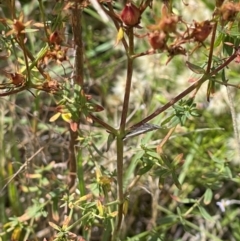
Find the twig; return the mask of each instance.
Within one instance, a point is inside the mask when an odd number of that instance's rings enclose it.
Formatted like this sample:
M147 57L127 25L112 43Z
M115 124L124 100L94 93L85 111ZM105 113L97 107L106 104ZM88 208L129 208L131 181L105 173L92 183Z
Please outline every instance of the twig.
M197 81L178 95L171 100L163 106L158 108L151 114L147 117L141 121L137 123L131 127L129 128L135 128L140 126L154 118L161 113L166 110L180 100L196 89L200 86L207 80L212 76L217 74L220 70L224 69L227 65L233 61L239 53L239 49L236 49L233 55L228 58L225 62L211 72L211 73L204 75Z
M83 87L83 80L84 76L83 65L83 60L84 52L82 38L82 24L81 26L82 18L82 11L81 7L79 10L78 5L78 1L76 0L75 2L75 6L72 10L72 27L74 40L75 54L75 64L74 68L75 76L75 83L78 84Z
M44 145L43 147L42 147L35 153L29 158L28 158L25 162L18 170L9 180L3 187L0 192L1 195L4 190L15 177L28 165L29 165L29 162L33 160L33 158L41 152L45 147Z
M128 110L129 101L131 89L132 76L133 70L133 60L131 57L134 51L134 39L133 28L129 28L128 30L129 44L128 61L127 70L127 74L125 92L123 105L122 112L121 121L119 131L119 133L117 137L117 172L118 194L118 198L119 202L118 209L118 219L116 228L113 235L113 240L116 239L121 228L123 216L123 204L124 200L123 187L123 137L125 134L125 128Z
M114 134L116 134L117 130L112 127L103 121L92 114L89 114L90 118L97 122L99 124L103 127L110 132Z
M158 145L157 148L157 153L162 154L162 149L165 143L168 141L175 130L176 128L176 126L174 127L169 130L167 134L161 141Z
M235 110L234 103L231 93L230 88L231 87L227 86L226 87L229 103L230 109L232 120L234 132L234 135L237 142L237 149L238 155L240 158L240 143L238 127L236 111Z
M212 61L213 52L214 48L214 44L216 35L217 26L217 22L215 23L214 24L212 34L210 49L208 59L208 63L206 73L210 73Z
M103 9L107 15L108 14L110 16L117 30L119 30L120 26L118 20L116 19L118 19L115 13L111 3L107 3L107 5L109 9L109 11L107 10L103 7ZM124 36L121 41L122 42L126 52L128 52L128 48L129 48L125 38Z
M72 10L72 27L74 40L75 50L75 62L74 67L75 77L74 82L82 87L83 87L84 77L83 67L84 65L83 60L84 50L83 52L82 32L82 28L81 24L82 18L82 9L78 7L78 1L76 0L74 8ZM69 155L68 164L70 176L70 180L68 184L68 185L70 191L74 186L77 174L77 160L75 151L75 147L77 143L78 132L74 132L69 126L70 137L69 148Z
M69 129L70 135L69 147L68 150L69 152L68 165L70 180L68 184L69 190L70 190L74 187L77 173L77 161L75 151L75 146L77 145L78 141L77 142L78 132L73 132L70 127Z
M134 41L133 28L130 28L128 32L129 40L129 47L128 60L127 71L127 75L126 82L124 99L123 104L122 114L121 118L120 129L122 132L125 131L125 127L126 123L128 109L130 94L131 90L131 86L133 69L133 60L131 57L134 51Z
M104 23L106 23L110 20L109 19L107 15L101 7L98 1L96 0L90 0L91 3L97 12L101 17Z

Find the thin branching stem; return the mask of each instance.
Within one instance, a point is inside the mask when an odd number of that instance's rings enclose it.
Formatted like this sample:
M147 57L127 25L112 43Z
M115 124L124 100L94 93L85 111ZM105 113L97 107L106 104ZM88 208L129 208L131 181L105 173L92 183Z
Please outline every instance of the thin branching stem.
M29 67L28 61L28 57L26 53L24 41L24 37L22 36L21 35L19 39L20 47L22 48L24 56L25 63L27 72L27 76L28 76L27 80L27 84L30 83L31 83L31 73Z
M79 2L75 1L75 5L72 10L72 25L74 41L75 49L75 63L74 67L75 77L74 82L82 87L83 87L84 78L83 68L84 64L83 61L84 49L83 51L82 32L82 9L78 7L78 3ZM74 186L77 174L77 160L75 151L75 147L78 141L77 142L78 133L73 131L69 126L70 137L69 146L69 158L68 160L70 176L69 187L70 191Z
M49 37L49 34L47 28L45 14L46 10L45 12L44 7L42 0L38 0L39 4L39 7L43 22L45 34L48 40Z
M120 26L118 19L117 21L117 16L113 9L112 4L108 3L107 5L109 10L106 10L103 6L102 8L109 17L111 17L112 20L117 30L119 30ZM129 48L126 40L124 36L121 41L125 49L125 51L128 51L128 47Z
M237 151L239 157L240 155L240 143L238 127L237 119L237 115L235 109L234 102L231 91L230 92L230 87L228 86L226 86L228 99L229 101L230 111L231 113L233 126L234 134L237 144Z
M133 28L131 28L128 30L129 42L129 50L128 57L127 72L127 76L126 83L124 101L123 103L122 116L121 118L120 129L122 133L125 129L126 122L128 109L131 89L132 76L133 70L133 60L131 57L134 51L134 41Z
M75 5L72 10L72 25L75 49L75 71L74 69L75 75L75 83L81 86L83 86L83 81L84 83L83 77L84 79L83 62L84 50L82 38L82 9L78 7L78 1L75 1Z
M117 130L100 119L92 114L89 114L90 118L95 121L107 130L112 133L115 134L117 133Z
M151 114L144 119L132 126L131 128L136 128L151 120L166 110L180 100L189 94L194 90L198 88L207 80L212 76L217 74L218 72L224 68L235 59L238 54L239 50L237 48L233 55L229 57L226 61L207 75L203 75L200 79L193 84L182 92L167 103L163 106L158 108Z
M215 39L216 35L217 26L217 22L215 22L213 26L212 36L211 41L209 53L208 59L208 63L206 73L210 73L212 61L214 46Z
M118 219L116 228L114 232L113 239L114 240L118 235L121 228L123 216L123 203L124 199L123 190L123 141L121 135L117 136L117 178L118 184L117 182L118 188L118 198L119 202L118 207Z
M134 51L134 39L133 28L129 28L128 30L129 44L129 49L128 56L126 84L125 91L123 106L119 133L117 137L117 170L118 192L118 198L119 202L118 209L118 219L116 228L114 232L113 239L113 240L117 237L119 232L121 228L123 215L123 204L124 200L123 185L123 137L125 133L125 129L128 110L131 87L133 68L133 60L131 57Z

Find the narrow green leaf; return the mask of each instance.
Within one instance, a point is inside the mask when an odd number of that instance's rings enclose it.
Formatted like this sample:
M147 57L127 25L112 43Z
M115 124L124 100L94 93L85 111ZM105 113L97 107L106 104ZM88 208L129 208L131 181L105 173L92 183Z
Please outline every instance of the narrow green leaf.
M215 81L214 81L210 79L208 84L207 91L207 101L210 101L210 95L214 93L215 91Z
M175 115L172 115L170 116L164 120L161 124L161 126L162 126L170 122L171 120Z
M175 104L174 106L173 104L173 107L176 111L181 112L179 111L184 112L185 111L184 107L180 105Z
M174 116L171 121L171 125L172 127L176 126L181 123L181 121L179 117L178 116Z
M138 175L142 175L149 171L152 167L154 165L147 165L143 167L138 171Z
M182 188L180 183L175 172L175 170L172 171L172 176L174 183L180 191Z
M167 168L171 169L172 167L168 157L166 154L160 154L162 160L167 167Z
M205 190L204 199L204 204L207 205L211 202L213 197L213 193L211 189L209 188L207 188L206 192Z
M227 165L225 168L226 173L229 178L232 178L232 174L231 170Z
M110 133L107 140L107 146L106 153L108 151L111 145L115 139L115 135L111 133Z
M214 44L214 46L215 48L219 46L222 42L224 38L224 34L222 33L220 33L217 38Z
M226 35L224 40L223 49L224 54L228 54L226 55L231 56L234 50L234 38L228 35Z
M206 210L204 207L200 206L198 206L198 208L201 214L205 219L209 221L213 221L213 219L210 215Z
M195 73L198 74L204 74L205 72L205 70L201 67L191 63L187 61L186 62L187 67Z

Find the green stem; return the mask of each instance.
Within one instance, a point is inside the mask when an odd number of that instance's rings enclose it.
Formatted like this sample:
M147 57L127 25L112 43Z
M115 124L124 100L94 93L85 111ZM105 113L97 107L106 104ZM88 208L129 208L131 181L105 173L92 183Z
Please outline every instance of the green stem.
M45 34L48 40L49 36L46 23L47 22L45 16L46 11L45 11L44 7L43 2L42 0L38 0L39 4L39 7L42 19L44 26L44 28Z
M117 136L117 171L118 193L118 198L119 202L118 209L118 219L116 229L114 230L113 239L114 241L118 236L121 227L123 215L123 204L124 200L123 187L123 137L125 133L125 129L128 110L131 87L133 68L133 60L131 57L134 51L134 39L133 28L129 28L128 30L129 44L127 71L126 83L124 99L120 126L118 135Z
M26 68L27 74L27 78L28 76L27 80L27 84L30 83L31 83L31 74L28 61L28 56L27 56L24 42L24 38L25 37L21 36L19 38L19 43L21 48L22 48L24 56Z
M120 127L121 132L124 133L125 129L126 122L128 110L129 101L131 89L131 84L133 68L133 60L129 58L128 60L127 73L127 77L125 91L124 102L123 104L122 115Z
M208 63L206 72L209 73L210 73L212 60L213 52L214 48L214 44L216 35L217 26L217 22L216 22L213 27L213 30L212 35L210 48L208 60Z
M77 166L78 182L79 180L78 186L80 191L80 195L83 196L87 193L86 192L85 185L86 185L84 181L84 176L83 161L82 150L80 150L82 149L78 150L77 157Z
M121 134L124 134L126 122L130 96L131 88L132 77L133 69L133 59L130 57L133 55L134 51L134 39L133 28L128 29L129 45L128 59L127 70L127 74L126 83L124 100L123 105L121 121L120 126L120 130Z
M123 203L124 199L123 190L123 140L120 134L118 137L117 135L117 171L118 189L118 199L119 203L118 208L118 221L116 229L117 234L118 233L121 227L123 214Z

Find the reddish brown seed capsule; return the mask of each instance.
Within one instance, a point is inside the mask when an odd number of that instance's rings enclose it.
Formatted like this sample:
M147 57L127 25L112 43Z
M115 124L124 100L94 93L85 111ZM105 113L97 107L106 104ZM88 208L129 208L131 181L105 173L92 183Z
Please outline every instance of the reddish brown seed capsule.
M140 21L140 18L141 16L139 8L135 6L135 5L131 3L127 3L121 13L121 18L124 24L128 26L133 26L137 25Z
M195 41L202 42L208 37L212 30L212 25L210 21L206 20L206 21L200 23L196 22L195 23L195 27L192 33L192 37L193 37Z
M49 37L49 42L52 44L59 44L63 41L62 40L58 32L56 31L54 31Z
M163 31L159 32L160 31L155 31L151 33L148 36L148 38L149 42L153 49L158 49L163 50L166 46L166 42L167 40L166 35Z

